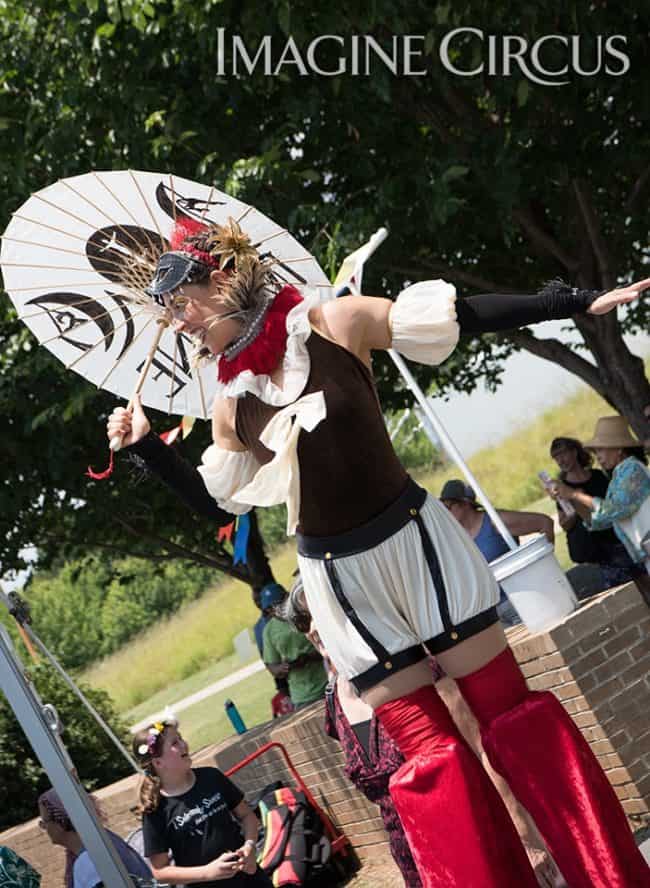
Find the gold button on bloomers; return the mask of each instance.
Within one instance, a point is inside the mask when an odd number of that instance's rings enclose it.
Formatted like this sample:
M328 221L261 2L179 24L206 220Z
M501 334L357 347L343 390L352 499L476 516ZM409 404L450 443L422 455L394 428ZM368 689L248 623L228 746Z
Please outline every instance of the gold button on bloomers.
M413 508L409 509L411 517L412 516L416 516L418 513L417 509Z
M386 661L384 665L387 670L391 670L393 668L392 663L391 661Z
M324 557L326 558L324 559L330 560L332 556L331 553L332 552L326 552Z
M456 631L452 631L450 634L451 639L454 640L458 640L459 636L459 635Z

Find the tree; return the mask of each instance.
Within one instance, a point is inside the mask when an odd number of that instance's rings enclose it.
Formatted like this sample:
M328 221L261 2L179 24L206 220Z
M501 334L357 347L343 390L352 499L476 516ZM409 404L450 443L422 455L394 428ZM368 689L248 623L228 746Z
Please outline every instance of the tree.
M264 9L230 0L199 5L186 0L112 0L108 3L53 0L26 9L16 0L7 0L0 21L5 62L0 103L0 212L6 218L32 192L59 177L97 168L158 168L217 183L285 224L332 270L342 255L384 223L392 233L366 272L366 292L395 294L407 280L441 275L456 283L461 294L476 290L529 292L556 275L584 287L602 288L643 275L647 256L648 135L649 97L643 81L648 59L648 11L580 0L561 7L501 0L488 6L475 0L433 6L424 0L379 0L366 6L269 0ZM59 540L119 546L136 530L137 549L168 556L207 541L207 530L178 519L179 508L148 487L146 508L130 510L125 472L99 492L82 483L74 472L102 446L101 424L111 400L66 374L45 353L24 352L30 340L8 316L2 324L0 402L12 419L1 454L15 461L17 479L3 487L4 505L13 507L7 558L27 539L51 555ZM648 326L647 300L623 318L573 318L583 343L578 349L522 331L468 341L440 368L416 368L422 387L470 389L480 380L496 386L504 356L520 347L561 365L595 389L645 438L649 431L641 412L650 395L642 362L625 345L621 333ZM524 63L531 65L531 42L544 35L579 35L579 41L549 41L539 50L547 71L569 66L565 86L539 86L512 61L510 77L503 74L503 34L525 37ZM389 361L375 365L384 406L402 408L410 398ZM261 62L232 76L233 37L238 35L252 58L268 36L273 71L266 75ZM302 73L311 39L319 35L337 36L319 45L317 63L333 72L343 58L348 71L331 76ZM452 38L449 59L458 69L484 68L474 76L460 76L444 68L440 54L444 38L457 28L470 28ZM404 35L420 35L411 67L428 73L404 76ZM606 48L606 38L619 33L628 40L616 44L630 61L629 72ZM386 56L369 49L370 74L362 73L369 34ZM360 51L360 74L350 74L354 46ZM109 528L101 510L123 522ZM490 74L490 47L496 47L494 74ZM98 427L79 420L99 415ZM151 520L165 514L165 528ZM596 74L580 77L575 66Z
M0 545L0 560L4 571L22 565L24 545L35 545L39 554L39 568L60 567L66 560L97 549L108 555L144 557L162 563L177 558L226 573L258 589L273 578L255 512L251 516L247 563L234 565L229 544L217 541L217 526L187 510L165 486L147 475L125 454L118 457L115 475L103 482L90 481L84 474L87 463L106 459L105 422L116 402L114 397L96 390L52 361L45 350L33 347L30 334L15 318L8 317L7 305L3 305L5 317L0 329L0 407L8 428L0 443L1 464L8 470L0 488L2 541ZM207 445L208 428L199 428L182 446L190 460L198 464L200 451ZM159 430L171 426L169 417L157 423Z
M153 562L142 558L110 559L103 554L86 556L68 561L60 570L51 572L39 570L24 590L38 634L67 669L77 670L118 649L124 643L162 617L170 616L183 604L201 595L214 581L213 569L182 560Z
M43 702L53 704L56 708L64 728L63 739L85 787L90 790L109 784L131 773L131 768L84 707L80 706L78 699L46 663L28 667L28 674ZM48 788L49 782L6 699L0 694L0 782L3 788L4 803L0 812L0 831L37 816L37 796ZM117 716L106 692L82 686L81 690L118 737L128 738L127 727Z

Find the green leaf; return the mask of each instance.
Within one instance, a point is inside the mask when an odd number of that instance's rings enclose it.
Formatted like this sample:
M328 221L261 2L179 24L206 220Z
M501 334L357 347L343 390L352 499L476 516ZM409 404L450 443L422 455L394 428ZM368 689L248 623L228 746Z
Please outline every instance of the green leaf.
M439 25L443 25L447 23L449 19L449 13L451 8L450 4L441 4L436 7L435 12L435 16L436 20Z
M110 40L113 36L115 32L116 28L116 24L113 22L106 22L98 27L95 32L95 36L100 39Z
M441 178L443 182L448 183L463 177L469 172L469 167L457 165L453 165L445 170Z
M146 119L144 124L145 128L145 132L150 132L155 127L160 126L160 127L164 126L166 111L162 109L152 112Z
M277 14L278 18L278 25L285 35L290 35L291 29L291 10L290 3L283 0L278 6Z

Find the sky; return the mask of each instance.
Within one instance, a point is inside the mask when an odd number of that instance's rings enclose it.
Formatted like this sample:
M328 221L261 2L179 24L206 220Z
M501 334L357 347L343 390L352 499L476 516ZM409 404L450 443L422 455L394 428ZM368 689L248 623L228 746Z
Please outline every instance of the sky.
M542 412L566 399L585 386L577 377L556 365L525 352L517 352L506 361L501 385L495 393L486 392L481 384L472 394L453 393L447 402L439 397L431 400L433 408L462 455L466 457L487 446L494 445L517 429L530 423ZM572 337L561 331L567 321L550 321L529 328L540 338L555 337L565 342L580 340L579 333ZM644 357L650 356L650 334L641 334L625 339L631 350Z

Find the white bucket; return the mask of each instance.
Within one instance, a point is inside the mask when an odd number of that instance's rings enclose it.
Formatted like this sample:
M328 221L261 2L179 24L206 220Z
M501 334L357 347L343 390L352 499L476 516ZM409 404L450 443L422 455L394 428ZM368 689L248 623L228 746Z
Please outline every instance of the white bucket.
M507 553L490 563L493 574L531 633L540 632L577 609L578 603L571 586L555 557L552 544L542 535Z
M252 645L250 634L248 629L243 629L238 635L234 637L233 642L235 650L241 662L246 663L252 658L253 654L256 650Z

